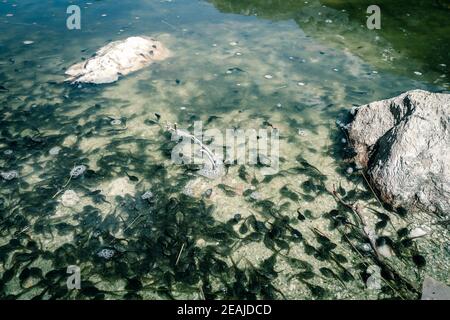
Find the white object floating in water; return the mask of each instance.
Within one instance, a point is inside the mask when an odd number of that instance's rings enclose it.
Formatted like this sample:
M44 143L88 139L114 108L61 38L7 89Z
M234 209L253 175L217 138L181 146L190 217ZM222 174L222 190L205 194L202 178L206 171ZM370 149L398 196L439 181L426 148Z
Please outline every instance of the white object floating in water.
M49 150L49 154L52 155L58 155L61 150L61 147L57 146L54 147Z
M354 170L352 167L348 167L350 168L347 168L346 172L349 174L352 174Z
M6 155L10 155L14 152L10 149L8 149L3 152L5 156Z
M271 79L274 77L272 75L268 74L267 74L263 77L267 79Z
M415 71L414 74L420 76L422 75L422 73L418 71Z
M340 69L334 68L333 67L333 71L338 72L339 70Z
M88 168L84 165L78 165L71 170L70 175L72 178L76 178L83 174L86 170Z
M344 145L347 141L345 138L342 138L341 141Z
M34 43L34 41L28 40L22 42L24 43L22 44L26 45L30 45Z
M9 181L18 178L19 176L18 172L14 170L10 170L12 171L4 172L0 172L0 177L7 181Z
M306 132L304 130L300 129L298 129L298 134L301 136L305 136L306 134Z
M327 19L326 21L325 19L325 22L331 24L333 21L331 19Z
M235 46L239 43L232 41L234 42L230 42L230 45L233 46Z
M7 16L5 17L10 17L15 16L13 14L9 13L5 15Z
M100 16L105 17L107 16L107 14L103 14Z
M279 108L283 107L282 106L281 102L280 104L279 102L276 106Z
M122 121L119 119L115 119L110 122L112 124L110 125L117 126L122 124Z
M297 85L300 86L305 86L305 83L301 82L298 82Z
M235 54L236 56L240 56L243 54L240 52L236 52Z
M74 83L78 82L99 84L110 83L117 81L120 75L126 75L148 66L154 62L164 60L170 56L170 51L164 47L162 43L152 38L141 36L131 37L126 39L112 42L98 50L93 57L85 61L76 64L67 69L66 73L70 77L65 80Z

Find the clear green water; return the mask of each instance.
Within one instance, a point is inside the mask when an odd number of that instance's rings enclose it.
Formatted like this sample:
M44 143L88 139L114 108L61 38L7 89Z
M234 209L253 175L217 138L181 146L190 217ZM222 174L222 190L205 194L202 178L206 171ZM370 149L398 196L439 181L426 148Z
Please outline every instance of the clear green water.
M418 298L423 277L427 274L447 283L450 258L447 230L425 213L400 213L381 207L352 163L348 163L345 136L334 122L347 119L350 107L393 96L414 88L440 91L448 89L449 8L445 1L418 2L415 7L384 1L382 7L382 30L372 31L365 29L365 1L245 1L131 1L82 3L82 30L76 31L66 29L66 1L2 1L0 5L0 109L0 170L18 170L19 179L0 181L0 298L119 299L216 298L331 299ZM264 178L260 167L231 165L222 179L210 180L198 176L190 167L172 164L169 156L173 146L163 124L177 122L181 128L190 128L195 120L202 120L205 127L223 130L228 128L257 129L272 126L280 129L280 175ZM157 36L174 54L170 59L123 78L114 84L73 86L63 83L65 69L109 42L137 35ZM370 223L379 223L377 233L394 248L379 290L366 288L367 267L376 263L370 253L359 249L368 243L352 227L334 224L336 217L355 222L355 218L329 194L335 185L347 202L363 202ZM67 290L68 265L81 267L81 290ZM406 241L401 228L411 230L418 226L431 228L433 233L418 240ZM60 189L68 182L64 190L74 190L79 199L75 206L62 206ZM81 178L68 180L72 167L83 164L89 169ZM141 195L150 189L155 196L153 204L141 199ZM111 260L97 256L105 248L115 252ZM54 147L62 148L58 156L48 153ZM121 118L120 126L111 125L111 119ZM255 190L261 196L256 200L248 195ZM211 197L202 196L207 189L212 189ZM424 266L418 256L426 258Z

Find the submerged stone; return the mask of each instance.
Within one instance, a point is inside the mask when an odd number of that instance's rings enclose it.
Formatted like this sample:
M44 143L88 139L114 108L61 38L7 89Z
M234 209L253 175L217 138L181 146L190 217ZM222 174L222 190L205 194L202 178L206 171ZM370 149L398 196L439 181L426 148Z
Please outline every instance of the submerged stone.
M150 191L146 191L141 197L142 200L149 200L154 197L153 193Z
M222 163L217 162L214 166L209 163L205 163L201 169L197 171L198 174L205 177L209 179L216 179L224 175L225 171L224 172L224 167Z
M130 182L129 178L125 177L121 177L114 180L109 184L105 191L106 195L111 197L118 196L125 196L126 194L133 195L135 194L135 186Z
M428 234L428 232L423 229L419 227L418 227L414 229L409 233L409 235L411 239L416 238L422 237Z
M366 272L370 275L366 282L366 285L369 290L380 290L382 286L381 279L381 275L380 271L381 271L380 267L376 265L372 265L368 267Z
M55 146L57 147L54 147L49 150L49 154L52 155L58 155L61 150L61 147Z
M14 170L10 170L12 171L2 172L0 172L0 174L1 178L8 181L18 178L19 176L18 172Z
M84 174L87 168L85 165L78 165L71 170L70 175L72 178L76 178Z
M60 201L63 206L68 207L72 207L76 205L77 205L80 200L80 199L74 190L66 190L63 194Z
M110 122L112 124L110 125L117 126L122 124L122 121L119 119L115 119Z
M256 201L261 199L262 197L260 193L255 191L256 192L252 192L250 195L250 197L251 199Z
M115 249L103 248L97 254L98 257L108 260L114 257L115 253Z

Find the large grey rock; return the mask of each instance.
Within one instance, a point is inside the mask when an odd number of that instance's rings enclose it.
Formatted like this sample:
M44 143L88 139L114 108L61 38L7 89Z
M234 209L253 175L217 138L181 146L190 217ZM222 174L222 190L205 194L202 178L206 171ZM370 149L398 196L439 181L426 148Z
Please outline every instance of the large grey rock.
M155 61L163 60L170 56L169 50L163 46L163 44L156 40L148 37L141 36L139 37L130 37L126 39L113 42L99 49L93 57L83 62L78 63L70 67L65 73L70 76L65 81L100 84L109 83L117 81L120 75L125 75L143 68L149 65Z
M349 138L356 151L356 162L365 169L372 185L376 188L383 200L391 204L395 207L415 208L445 214L450 214L450 94L433 93L421 90L411 90L395 98L374 102L357 108L355 116L349 127Z
M422 289L422 295L421 299L424 300L450 300L450 287L445 284L434 279L428 276L425 276Z

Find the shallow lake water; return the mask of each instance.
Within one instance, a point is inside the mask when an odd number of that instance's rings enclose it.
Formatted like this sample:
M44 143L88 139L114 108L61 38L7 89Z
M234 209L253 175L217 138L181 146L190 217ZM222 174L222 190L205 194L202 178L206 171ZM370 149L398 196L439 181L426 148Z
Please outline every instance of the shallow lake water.
M0 180L0 299L183 299L344 299L419 298L424 275L449 283L450 250L448 229L426 213L413 213L383 207L367 184L361 171L350 160L351 151L339 123L349 121L352 107L387 98L412 89L446 92L448 87L449 6L443 1L431 1L409 8L406 1L381 5L382 30L369 30L366 26L366 1L245 1L193 1L183 0L141 1L74 1L81 9L81 30L68 30L66 25L68 1L4 1L0 5L0 172L17 171L18 178ZM222 176L213 180L198 174L194 165L177 165L170 159L174 145L166 125L176 123L178 127L192 132L195 121L201 121L205 130L249 129L279 129L279 171L271 175L264 174L265 165L227 163ZM108 42L138 35L154 36L173 52L171 57L107 85L72 84L65 82L65 69L89 57ZM378 244L387 257L374 287L366 284L378 264L367 240L360 234L357 218L331 194L334 189L346 203L359 202L378 235ZM80 268L80 290L67 288L68 266ZM410 240L406 234L417 227L432 231L426 237ZM87 170L79 176L71 177L71 170L82 164Z

